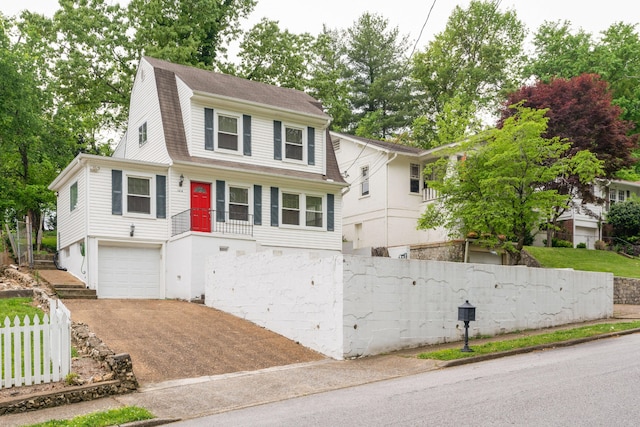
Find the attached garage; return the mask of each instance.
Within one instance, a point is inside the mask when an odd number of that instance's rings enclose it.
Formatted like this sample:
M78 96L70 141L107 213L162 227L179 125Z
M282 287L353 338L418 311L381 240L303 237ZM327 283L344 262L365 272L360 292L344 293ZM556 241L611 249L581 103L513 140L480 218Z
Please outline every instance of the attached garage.
M159 299L161 295L161 272L162 268L161 255L161 246L122 246L98 245L98 280L97 293L99 298L146 299Z

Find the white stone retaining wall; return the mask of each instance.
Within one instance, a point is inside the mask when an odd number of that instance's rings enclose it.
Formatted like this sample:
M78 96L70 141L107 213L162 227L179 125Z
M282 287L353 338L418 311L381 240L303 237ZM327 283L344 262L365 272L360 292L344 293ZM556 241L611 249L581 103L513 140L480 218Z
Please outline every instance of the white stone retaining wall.
M206 304L252 321L326 355L338 359L378 354L389 351L429 344L461 340L464 325L457 321L457 307L468 299L476 308L476 321L470 324L470 334L493 335L516 330L541 328L608 317L613 315L613 276L609 273L600 273L501 266L341 255L326 257L306 253L281 255L277 252L262 252L243 256L228 254L211 258L207 263L206 286Z

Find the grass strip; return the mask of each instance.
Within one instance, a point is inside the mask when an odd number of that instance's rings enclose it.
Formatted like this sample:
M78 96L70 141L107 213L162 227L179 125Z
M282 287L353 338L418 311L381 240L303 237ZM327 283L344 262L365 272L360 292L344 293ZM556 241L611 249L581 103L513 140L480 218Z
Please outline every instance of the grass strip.
M547 344L557 343L569 340L589 337L627 330L631 329L640 328L640 321L633 322L598 324L591 325L572 329L560 330L548 333L527 336L508 340L491 342L475 345L470 345L474 352L470 353L461 352L460 348L439 350L431 352L422 353L417 356L421 359L432 359L445 361L466 358L476 356Z
M143 408L133 406L129 406L101 412L92 413L76 417L70 420L53 420L28 426L29 427L102 427L118 425L130 422L150 419L155 418L150 412Z
M9 316L12 327L15 316L18 316L22 325L26 314L32 321L35 314L37 313L41 322L44 315L44 311L33 305L33 299L27 297L25 298L14 298L0 299L0 327L3 327L5 318Z

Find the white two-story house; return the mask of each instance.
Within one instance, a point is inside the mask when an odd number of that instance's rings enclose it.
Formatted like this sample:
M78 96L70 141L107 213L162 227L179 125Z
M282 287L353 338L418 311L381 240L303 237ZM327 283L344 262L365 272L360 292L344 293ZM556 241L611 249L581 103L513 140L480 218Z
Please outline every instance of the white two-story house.
M339 133L330 132L340 170L350 186L343 196L343 232L345 240L353 243L353 248L386 247L392 257L407 257L411 246L448 241L447 231L443 229L429 230L417 230L417 222L424 211L427 203L433 203L438 197L434 190L426 186L423 170L427 162L437 161L439 149L429 150Z
M340 253L342 238L342 190L346 185L340 173L328 132L330 118L315 99L302 92L144 57L139 64L132 91L127 131L111 157L79 154L48 187L57 193L58 243L60 264L96 291L99 298L160 298L199 299L204 294L205 260L220 251L242 254L268 249L278 252L305 251Z

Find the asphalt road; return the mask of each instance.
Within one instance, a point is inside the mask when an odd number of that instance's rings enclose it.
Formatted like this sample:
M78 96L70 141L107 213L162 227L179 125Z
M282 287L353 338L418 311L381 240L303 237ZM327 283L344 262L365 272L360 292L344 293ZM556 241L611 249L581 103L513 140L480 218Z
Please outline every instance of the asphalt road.
M640 423L640 406L637 401L640 388L640 333L621 337L596 341L576 346L516 356L452 368L269 404L192 420L175 424L181 426L452 426L464 425L487 426L635 426Z

